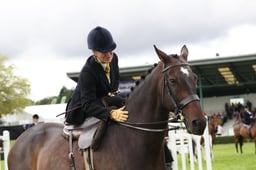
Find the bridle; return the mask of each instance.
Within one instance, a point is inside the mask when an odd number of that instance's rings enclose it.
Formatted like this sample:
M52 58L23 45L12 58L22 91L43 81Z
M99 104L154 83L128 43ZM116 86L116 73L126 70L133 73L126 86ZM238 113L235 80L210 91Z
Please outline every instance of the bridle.
M178 101L173 94L172 89L170 87L166 77L166 72L171 69L175 67L182 66L188 66L188 63L178 63L180 64L175 64L169 65L169 66L164 68L164 64L163 67L163 71L162 69L163 77L163 85L164 83L162 90L162 103L163 105L164 97L164 91L166 86L168 90L168 94L171 99L171 100L175 107L174 112L176 116L182 116L182 110L185 106L194 101L198 101L200 100L197 94L194 94L190 95L183 99L179 102Z
M162 96L162 105L164 101L164 92L166 87L168 90L168 94L171 99L171 101L174 106L175 107L174 112L177 118L178 116L182 117L182 109L188 105L190 103L194 101L198 101L200 100L197 94L194 94L190 95L183 99L179 102L173 94L172 89L171 89L167 80L166 72L169 70L175 68L173 67L188 66L188 63L181 63L177 64L173 64L166 67L163 64L162 74L163 72L163 77ZM150 132L163 132L165 131L178 129L181 127L179 126L174 126L171 128L165 128L161 129L157 128L146 128L142 126L153 125L158 125L165 124L169 122L172 122L172 120L165 120L167 121L162 121L146 123L141 123L121 122L115 122L123 126L128 127L134 129Z

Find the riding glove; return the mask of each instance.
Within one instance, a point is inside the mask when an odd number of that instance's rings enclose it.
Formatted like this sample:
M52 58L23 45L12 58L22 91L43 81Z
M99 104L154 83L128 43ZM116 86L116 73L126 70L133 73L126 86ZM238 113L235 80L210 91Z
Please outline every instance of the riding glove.
M110 118L117 121L122 122L126 121L128 118L128 111L123 110L125 109L125 106L122 107L118 109L115 109L111 110L110 114Z

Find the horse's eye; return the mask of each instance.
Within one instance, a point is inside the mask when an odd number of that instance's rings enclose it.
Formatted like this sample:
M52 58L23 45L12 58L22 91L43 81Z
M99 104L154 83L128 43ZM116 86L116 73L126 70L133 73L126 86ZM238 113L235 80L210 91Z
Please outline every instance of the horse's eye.
M170 84L175 84L176 82L176 80L174 79L169 79Z

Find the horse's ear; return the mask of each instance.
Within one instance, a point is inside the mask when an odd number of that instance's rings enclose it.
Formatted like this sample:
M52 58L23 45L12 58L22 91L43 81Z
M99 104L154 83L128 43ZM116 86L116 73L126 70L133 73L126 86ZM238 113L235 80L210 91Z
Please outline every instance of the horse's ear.
M165 63L167 62L169 58L167 54L157 48L155 44L154 47L154 48L160 60Z
M185 58L183 59L187 61L188 54L188 50L186 46L187 45L184 45L181 50L181 54L180 54L182 58Z

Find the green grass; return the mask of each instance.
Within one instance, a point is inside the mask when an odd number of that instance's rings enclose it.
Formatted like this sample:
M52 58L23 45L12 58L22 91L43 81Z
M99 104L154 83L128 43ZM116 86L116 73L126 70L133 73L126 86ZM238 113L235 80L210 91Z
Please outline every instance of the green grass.
M254 154L254 143L245 143L243 147L243 149L244 153L241 155L236 153L234 143L230 144L218 144L213 147L214 158L212 161L212 170L256 170L256 154ZM187 170L191 169L190 168L189 161L188 162L188 157L186 154L187 166L186 164ZM179 169L183 169L181 167L180 153L179 156L179 165L178 163ZM1 169L4 170L4 161L1 161ZM204 162L203 160L203 170L206 170L205 160ZM196 162L195 165L195 170L198 170L198 166ZM14 141L11 141L11 146L13 145Z
M243 147L243 149L244 153L241 155L236 153L235 146L234 144L222 144L214 145L213 151L214 157L212 161L212 170L256 170L256 156L254 153L254 143L245 143ZM187 170L191 169L190 168L189 159L188 161L188 157L186 154L186 159L187 165L186 163ZM178 165L179 169L182 169L181 162L181 157L179 154L178 161L179 159ZM207 169L206 168L206 165L204 159L203 161L203 170ZM199 164L195 163L195 169L198 170L198 165Z
M225 144L215 145L213 149L214 153L214 159L213 162L212 160L213 170L255 170L256 168L256 156L254 152L255 150L254 143L245 143L243 147L243 154L237 154L235 150L235 145L233 144Z
M4 168L4 161L1 161L1 170L4 170L5 166Z

